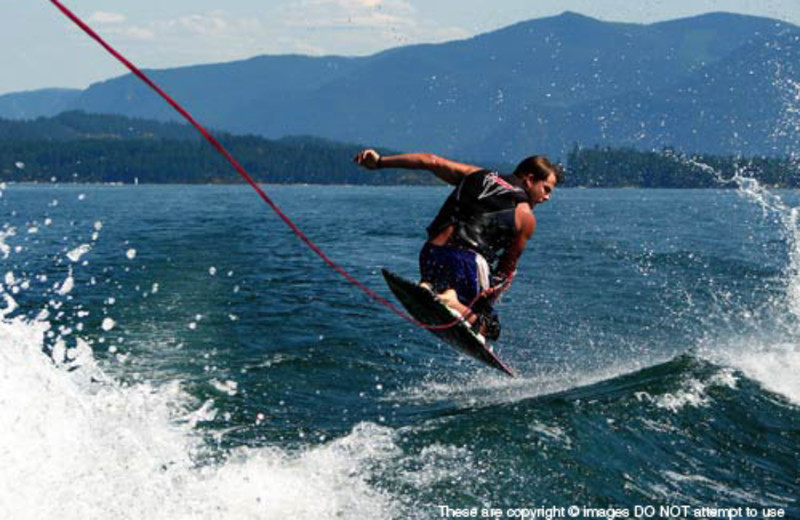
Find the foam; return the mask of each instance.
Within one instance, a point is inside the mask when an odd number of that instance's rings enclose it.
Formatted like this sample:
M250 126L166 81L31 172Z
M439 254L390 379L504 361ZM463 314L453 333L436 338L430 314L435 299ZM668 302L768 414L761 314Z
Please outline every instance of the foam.
M610 380L668 361L669 358L649 360L633 360L594 370L543 375L539 374L522 375L516 378L510 378L484 368L474 373L462 375L453 375L450 380L442 381L440 377L432 378L417 386L407 388L389 395L386 399L398 401L424 404L445 401L452 402L461 407L490 406L500 404L508 404L588 386L604 381Z
M82 256L89 252L92 248L90 244L82 244L67 253L67 256L70 261L74 263L78 262Z
M703 381L694 378L690 378L682 382L680 389L675 392L666 393L658 396L652 399L656 406L666 409L673 412L676 412L688 406L697 408L709 406L712 400L708 394L708 390L715 387L720 387L735 388L737 381L735 376L730 369L722 369Z
M7 259L11 251L11 247L5 242L10 238L16 235L16 229L12 227L5 227L0 233L0 253L3 259Z
M734 367L769 391L782 395L796 405L800 405L800 381L797 376L800 371L800 346L794 343L784 342L771 342L763 338L740 338L726 345L713 353L708 353L707 357L714 362Z
M215 415L213 400L199 405L174 382L160 387L148 384L124 385L109 378L97 364L88 345L79 339L70 347L58 341L52 358L44 353L45 336L50 327L47 322L8 318L0 320L0 458L4 465L0 477L0 518L150 518L154 519L253 518L389 518L394 516L394 499L369 484L372 465L397 454L393 430L369 424L357 425L349 435L322 445L292 452L276 448L242 448L227 457L205 443L198 425ZM205 462L222 455L223 463Z

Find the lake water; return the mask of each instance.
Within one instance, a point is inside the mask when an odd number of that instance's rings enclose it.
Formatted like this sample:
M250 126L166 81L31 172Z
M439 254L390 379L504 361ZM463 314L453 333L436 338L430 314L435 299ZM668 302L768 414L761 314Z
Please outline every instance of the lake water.
M499 509L509 519L517 508L662 506L739 507L782 508L788 517L800 518L800 254L797 193L748 189L695 191L557 190L551 202L536 209L538 226L512 288L498 308L505 328L495 350L521 374L514 381L465 357L371 301L318 258L245 186L11 186L2 191L0 249L6 310L0 324L0 518L247 518L290 519L442 518L445 508ZM325 252L374 290L388 298L380 267L414 278L425 228L448 193L445 188L266 186L267 192Z

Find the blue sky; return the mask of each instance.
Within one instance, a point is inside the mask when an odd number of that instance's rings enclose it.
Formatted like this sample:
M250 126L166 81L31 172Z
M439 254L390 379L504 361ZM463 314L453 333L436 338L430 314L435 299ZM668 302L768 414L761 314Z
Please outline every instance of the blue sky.
M64 0L65 4L85 19L138 65L149 69L241 59L260 54L281 54L285 53L363 55L410 43L437 42L467 37L528 19L554 15L569 10L605 20L644 23L684 17L715 11L725 11L771 17L800 25L800 0L473 0L228 0L224 2L204 0ZM73 28L47 0L0 0L5 12L0 41L4 50L0 55L0 93L59 86L83 88L94 82L119 75L124 71L92 42Z

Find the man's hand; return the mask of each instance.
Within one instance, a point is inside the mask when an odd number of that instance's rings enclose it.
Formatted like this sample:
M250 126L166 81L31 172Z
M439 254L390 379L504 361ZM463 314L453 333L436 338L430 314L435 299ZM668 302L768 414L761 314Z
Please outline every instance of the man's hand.
M353 161L359 165L370 170L375 170L380 167L380 163L381 155L373 149L368 149L360 152L356 155Z
M517 272L515 271L508 275L496 273L491 276L490 284L491 284L490 288L487 292L486 297L491 304L498 303L503 294L510 288L512 281Z

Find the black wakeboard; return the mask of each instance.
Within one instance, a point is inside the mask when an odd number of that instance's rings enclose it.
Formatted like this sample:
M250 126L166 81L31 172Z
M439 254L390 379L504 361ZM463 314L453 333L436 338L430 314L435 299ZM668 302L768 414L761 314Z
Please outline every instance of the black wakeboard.
M435 295L430 291L383 268L382 273L390 289L412 317L418 321L427 325L444 325L449 324L458 319L458 315L444 304L436 299ZM514 371L501 360L493 351L491 346L482 335L474 331L468 323L462 321L450 327L442 329L427 329L438 337L457 348L463 353L505 373L511 377L515 377Z

